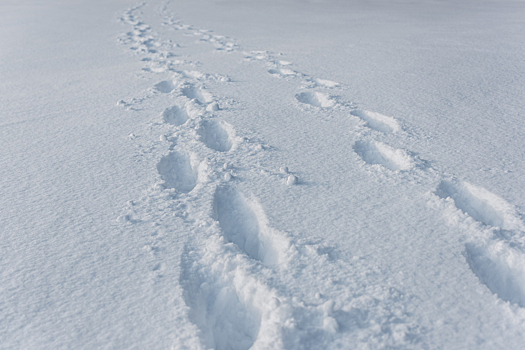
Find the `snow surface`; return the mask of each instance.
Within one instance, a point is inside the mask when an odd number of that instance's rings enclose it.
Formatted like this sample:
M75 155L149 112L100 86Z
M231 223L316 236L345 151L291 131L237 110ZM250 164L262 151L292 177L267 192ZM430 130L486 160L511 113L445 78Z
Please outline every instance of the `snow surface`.
M525 7L524 1L376 1L300 0L90 1L5 0L0 4L1 54L0 107L0 248L0 348L11 349L355 349L522 349L525 342L525 153L524 149Z

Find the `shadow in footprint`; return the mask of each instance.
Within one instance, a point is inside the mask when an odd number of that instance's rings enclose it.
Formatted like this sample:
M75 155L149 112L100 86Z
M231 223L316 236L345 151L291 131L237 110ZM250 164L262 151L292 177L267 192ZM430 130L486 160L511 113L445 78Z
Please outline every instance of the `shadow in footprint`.
M333 107L335 104L335 102L330 95L319 92L303 92L296 95L296 98L299 102L317 107Z
M501 241L495 241L488 244L478 244L470 243L466 244L467 261L471 269L481 281L495 294L503 300L525 307L525 256Z
M157 165L158 171L165 183L167 187L176 189L178 191L185 193L191 192L197 183L197 172L196 167L192 166L190 158L175 151L172 151L161 159Z
M184 110L177 106L171 106L173 107L166 108L163 113L163 118L165 122L176 126L179 126L185 123L189 118L187 114Z
M154 89L162 93L169 93L174 90L176 86L175 85L172 81L162 81L154 85Z
M259 223L256 215L251 209L243 196L238 191L231 187L218 187L215 193L214 200L214 212L226 239L236 245L251 258L262 261L264 257L264 249L259 239Z
M453 181L442 180L434 193L441 198L445 198L449 197L453 199L456 207L469 215L475 220L490 226L500 227L505 230L518 230L525 231L525 227L514 207L503 199L495 194L483 188L475 186L467 182Z
M198 132L206 146L212 149L222 152L227 152L232 148L233 144L231 134L233 134L233 129L227 124L223 122L215 120L203 120L200 125Z
M286 264L285 251L289 246L289 242L269 228L266 218L262 209L258 203L254 202L248 202L244 196L234 188L229 186L223 186L216 189L213 205L215 217L219 222L223 234L227 241L235 244L240 250L251 258L260 261L264 264L269 265L273 265L281 263Z
M196 87L192 85L187 85L181 89L181 93L188 98L197 100L200 104L205 104L209 103L213 101L213 96L208 92L202 89Z
M222 350L247 350L253 345L257 337L261 322L260 312L247 300L252 296L242 294L242 284L247 282L230 280L226 268L227 262L220 257L215 257L212 262L209 256L202 258L206 261L192 261L191 257L197 256L188 252L182 256L182 270L180 282L184 289L183 296L189 308L188 318L201 330L201 338L206 348ZM236 284L240 284L241 290L236 289Z

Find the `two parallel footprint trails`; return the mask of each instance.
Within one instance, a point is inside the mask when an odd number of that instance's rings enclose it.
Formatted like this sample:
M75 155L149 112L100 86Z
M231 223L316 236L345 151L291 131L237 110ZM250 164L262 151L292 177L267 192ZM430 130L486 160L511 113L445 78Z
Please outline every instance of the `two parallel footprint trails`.
M339 309L334 312L334 301L326 301L327 306L307 306L299 301L289 301L293 296L281 295L273 288L281 276L299 274L294 265L297 252L286 235L271 228L262 207L257 200L238 191L240 178L202 177L204 167L210 167L208 157L223 161L242 163L241 144L233 127L219 118L218 106L212 94L205 89L205 81L228 82L228 77L214 76L189 69L172 72L172 77L155 84L153 95L176 99L162 113L162 119L172 131L179 133L168 154L159 159L157 170L166 188L179 192L178 199L182 202L196 204L206 191L210 199L202 212L193 212L187 221L192 233L181 259L182 270L180 280L189 318L200 330L200 338L206 348L225 349L244 349L299 348L300 334L324 336L343 331L349 331L350 320L363 319L362 324L366 324L368 309L363 305L362 316L354 308L345 313ZM502 299L525 307L525 259L522 252L525 244L521 238L524 226L514 207L492 193L463 182L444 180L435 188L435 198L445 206L452 203L458 209L489 228L490 234L472 235L466 245L467 261L471 269L488 288ZM393 137L402 132L401 123L394 118L378 113L364 110L348 109L330 93L341 84L332 81L306 76L290 68L291 62L272 61L267 52L261 51L246 56L247 60L267 61L267 73L290 80L302 79L304 84L295 95L288 97L304 110L317 113L334 107L347 111L372 130L353 144L352 148L368 169L390 169L381 173L396 177L417 167L418 161L405 150L394 148L372 138L377 137ZM150 27L131 18L136 28L133 33L138 50L158 59L160 45L150 33ZM190 31L202 41L212 43L218 50L233 51L236 46L230 39L199 31L170 20L166 24L181 30ZM314 268L330 270L323 264ZM278 284L280 293L288 288Z

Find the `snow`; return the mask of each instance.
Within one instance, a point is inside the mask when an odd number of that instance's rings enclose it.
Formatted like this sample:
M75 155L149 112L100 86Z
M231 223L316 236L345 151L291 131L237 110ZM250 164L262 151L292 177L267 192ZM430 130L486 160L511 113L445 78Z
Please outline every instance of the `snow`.
M521 1L372 1L234 0L70 2L27 0L0 4L2 38L0 96L0 231L1 237L0 338L5 349L119 348L173 349L415 349L438 348L521 349L525 340L525 207L523 126L525 4Z

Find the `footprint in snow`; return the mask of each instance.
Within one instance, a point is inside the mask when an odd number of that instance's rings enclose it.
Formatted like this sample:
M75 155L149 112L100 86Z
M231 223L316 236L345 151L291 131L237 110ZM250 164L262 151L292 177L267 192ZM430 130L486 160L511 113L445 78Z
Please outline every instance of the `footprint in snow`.
M283 77L290 76L294 76L298 74L298 73L291 69L287 68L273 68L268 70L269 73L275 76Z
M334 88L340 86L340 84L336 82L324 79L312 78L307 78L306 80L313 86L318 86L326 88Z
M367 126L377 131L385 133L395 133L400 132L401 128L397 120L391 117L383 115L379 113L362 110L356 110L351 112L351 114L358 117L367 123Z
M444 199L449 197L452 198L456 206L475 220L484 224L500 228L506 230L512 230L525 231L525 227L513 206L500 197L483 188L475 186L467 182L442 180L434 193L438 196Z
M185 123L189 118L187 112L179 107L175 105L173 106L165 109L162 115L165 122L176 126L179 126Z
M198 177L198 161L190 156L174 151L172 151L161 159L157 165L157 169L168 188L173 188L180 192L187 193L191 191L196 186Z
M217 187L214 197L213 206L215 218L219 223L223 234L227 241L235 244L240 250L251 258L260 261L264 264L269 265L274 265L280 263L285 263L284 250L289 248L289 244L286 239L275 233L269 226L263 209L257 201L249 201L239 192L234 188L230 186Z
M353 147L354 151L367 163L371 165L379 164L393 171L408 170L414 167L414 160L408 155L406 151L399 149L395 149L383 143L375 141L357 141Z
M334 99L329 95L324 93L318 92L302 92L298 94L297 93L296 98L299 102L317 107L334 107L335 103Z
M212 254L208 251L200 260L192 261L196 254L191 251L182 256L182 264L183 270L179 281L183 287L183 296L189 308L188 317L201 330L201 339L207 348L211 349L226 350L233 349L246 350L252 347L260 330L261 320L261 311L253 303L258 296L254 279L244 275L245 273L230 257Z
M210 119L206 119L202 120L197 131L205 145L210 148L222 152L227 152L232 148L233 144L234 131L230 124L217 120Z
M523 250L523 232L525 232L525 226L518 214L515 207L500 197L483 188L475 186L467 182L454 180L452 181L442 180L434 193L443 200L452 200L456 207L480 223L495 228L491 237L470 237L470 241L466 245L467 261L471 269L481 281L495 294L503 300L525 307L525 254ZM509 236L517 241L508 243Z
M176 86L173 81L162 81L154 85L154 89L162 93L169 93L173 91L176 87Z
M211 102L213 101L213 97L210 93L205 90L201 88L199 88L193 85L187 85L183 87L182 86L181 92L183 95L190 99L194 99L198 101L198 102L202 104L206 104Z

